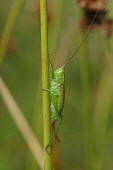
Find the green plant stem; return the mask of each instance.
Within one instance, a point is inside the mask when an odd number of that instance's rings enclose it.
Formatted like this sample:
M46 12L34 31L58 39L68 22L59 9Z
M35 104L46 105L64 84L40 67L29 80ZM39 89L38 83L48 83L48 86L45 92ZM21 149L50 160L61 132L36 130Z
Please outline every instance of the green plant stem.
M3 36L2 34L2 39L0 45L0 67L1 67L3 60L5 56L5 52L7 47L8 42L10 39L15 23L19 13L24 1L26 0L14 0L14 2L11 8L11 10L7 20L6 25L4 29Z
M42 60L42 88L44 89L48 89L49 87L49 74L48 55L48 35L47 15L47 1L45 0L40 0L40 4L41 18L41 42ZM44 166L45 170L52 170L52 156L47 153L46 149L45 149L49 142L51 137L51 131L50 126L51 122L50 107L50 103L49 92L47 90L43 90L43 117L44 135ZM49 149L51 150L50 146Z
M101 71L101 75L99 83L99 86L97 92L98 92L97 95L95 109L94 119L94 123L96 135L95 134L96 139L97 149L97 154L96 159L97 157L96 164L97 170L102 170L104 166L104 160L106 159L106 155L108 155L103 153L105 153L107 148L106 149L106 144L108 141L109 140L107 134L109 121L109 117L111 113L110 108L111 110L113 95L113 81L112 77L113 73L113 69L111 63L112 63L111 56L109 52L108 47L106 43L106 38L105 40L102 36L101 38L103 43L103 50L104 48L103 55L103 59L104 63L103 68Z
M94 122L96 135L97 152L96 163L96 169L98 170L102 170L103 168L105 156L106 147L107 135L107 129L108 119L109 121L110 108L112 104L113 94L113 90L112 86L113 86L112 82L112 78L110 74L110 72L105 72L107 71L103 70L101 78L99 85L97 99L96 107L95 112Z
M53 21L52 22L52 26L49 27L49 41L51 42L50 45L51 48L49 49L51 57L51 60L54 61L56 57L56 52L55 52L58 46L59 39L60 39L59 35L61 27L62 22L62 18L64 9L65 5L64 7L65 0L60 0L56 3L54 4L58 7L56 7L56 12L55 10L56 15ZM32 121L32 125L35 132L38 136L39 139L42 139L41 133L42 131L41 120L41 116L40 114L42 110L41 107L40 96L40 85L38 81L38 86L36 90L36 97L35 106L32 118L33 119ZM30 152L29 152L27 156L26 170L36 170L37 168L37 164ZM53 160L55 156L56 159L56 156L57 155L53 154ZM38 76L38 80L40 81L40 76ZM65 41L68 42L68 47L70 43L67 41L69 40ZM40 107L37 107L37 105L40 106ZM70 38L71 40L71 35ZM38 119L38 124L37 122ZM57 150L59 149L58 147ZM58 154L57 156L59 156ZM58 163L59 165L59 162Z
M41 144L43 143L43 134L42 119L42 115L39 113L42 113L42 107L41 94L41 90L40 92L41 87L41 83L39 83L40 79L41 79L41 75L38 75L38 78L36 90L36 98L34 104L34 106L32 118L32 127L34 131L34 132L38 138ZM24 169L29 170L37 170L40 168L37 165L37 163L34 158L33 155L32 156L30 152L28 152L26 160L26 168Z
M93 133L92 128L93 130L92 123L91 115L90 98L90 89L89 80L90 82L89 75L89 66L88 49L88 39L84 44L81 50L80 64L81 74L82 97L83 103L82 101L83 115L83 130L85 151L85 155L87 170L95 170L94 165L94 161L93 144ZM83 37L83 34L80 36Z

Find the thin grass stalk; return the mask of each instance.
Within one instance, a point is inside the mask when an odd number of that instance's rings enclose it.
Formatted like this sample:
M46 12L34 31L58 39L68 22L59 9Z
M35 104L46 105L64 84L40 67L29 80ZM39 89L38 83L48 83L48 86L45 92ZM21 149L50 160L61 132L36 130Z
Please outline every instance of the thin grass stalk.
M2 35L2 39L0 43L0 67L1 67L3 60L4 59L7 46L9 39L10 41L11 35L12 34L16 21L18 16L20 12L21 7L22 7L25 0L14 0L14 2L12 6L7 20L6 25L4 29L4 31Z
M110 111L112 103L113 97L113 71L112 58L110 52L108 48L108 43L106 46L106 39L102 38L103 43L104 47L104 58L103 56L104 64L103 69L101 72L101 76L97 93L96 105L95 110L94 119L94 123L96 135L97 151L97 159L96 164L97 170L102 170L104 166L104 160L106 156L104 153L105 153L106 149L106 144L108 139L107 138L107 126L109 122L109 117L111 113Z
M14 121L16 125L23 137L25 141L33 155L36 161L40 168L41 169L43 170L43 151L41 146L28 123L26 119L23 114L19 108L17 104L7 87L1 77L0 78L0 94L9 111L10 114Z
M57 9L55 10L56 14L56 15L53 21L52 22L52 26L50 26L50 30L49 30L51 35L50 36L50 42L52 42L50 52L51 57L52 61L54 61L56 57L54 53L56 50L58 46L59 38L60 38L59 35L61 27L62 21L62 15L64 10L64 6L65 0L61 0L57 2ZM39 137L39 132L41 128L40 124L39 122L37 125L37 119L40 122L41 121L41 117L40 112L41 112L40 98L40 86L39 83L36 91L36 97L35 104L33 121L32 122L33 128L36 133ZM27 156L26 169L29 170L36 170L37 168L37 166L36 161L35 161L30 153L29 152ZM57 152L53 152L53 163L54 167L58 166L59 165L54 165L54 160L59 160L58 157L59 157L58 153L58 149L57 144L56 144L53 149L54 150L57 146ZM37 109L37 105L40 105L40 106L40 107L38 107ZM40 140L41 136L41 134L39 138ZM40 77L37 78L40 79ZM59 162L56 163L59 164ZM53 30L55 31L52 31Z
M112 102L113 94L113 87L112 89L113 84L111 80L111 75L110 75L104 71L102 73L101 79L99 85L97 96L97 99L94 117L95 118L94 121L96 135L97 151L97 158L95 163L96 165L96 169L98 170L102 170L104 162L103 161L105 156L104 151L106 150L105 143L106 145L106 141L107 127L109 118L110 110Z
M82 99L83 102L82 103L83 122L83 131L84 141L85 153L86 169L89 170L95 170L94 165L94 161L93 144L93 133L92 129L93 129L91 119L90 97L90 86L89 67L88 49L88 39L84 44L81 49L80 56L80 65L81 77Z
M36 89L36 98L34 104L33 114L32 119L32 127L35 133L38 137L38 138L40 141L42 145L43 128L42 125L42 115L40 113L42 112L42 108L41 93L41 86L39 82L37 83L38 85ZM25 169L28 170L36 170L38 169L37 164L34 158L29 151L26 158L26 165ZM38 78L40 81L41 76L39 76Z
M42 89L49 89L49 74L48 55L48 31L47 14L47 1L45 0L40 0L40 4L41 18L41 42L42 60ZM52 170L52 155L48 154L45 148L48 144L51 138L51 123L50 106L50 101L49 92L47 90L43 90L43 117L44 141L44 169L47 170ZM49 147L49 151L51 152L51 147Z

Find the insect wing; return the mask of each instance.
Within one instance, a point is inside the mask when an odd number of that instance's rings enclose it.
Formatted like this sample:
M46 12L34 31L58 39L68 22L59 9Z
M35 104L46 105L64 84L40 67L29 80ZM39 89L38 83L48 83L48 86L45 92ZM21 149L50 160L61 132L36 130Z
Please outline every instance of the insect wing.
M64 103L65 93L64 85L63 83L59 89L59 93L58 106L58 111L59 117L61 117L63 108L64 107Z
M54 82L54 79L51 84L50 90L51 92L51 101L52 101L56 111L58 111L58 84Z
M52 115L53 119L59 121L58 107L59 94L58 91L59 93L58 83L57 83L53 80L51 84L50 90L51 92L51 107Z
M65 78L64 74L65 74L64 66L61 67L56 70L55 71L54 73L57 84L57 88L58 100L58 106L57 104L58 109L57 107L59 118L61 118L62 110L63 110L64 100L64 78L65 80L64 76Z

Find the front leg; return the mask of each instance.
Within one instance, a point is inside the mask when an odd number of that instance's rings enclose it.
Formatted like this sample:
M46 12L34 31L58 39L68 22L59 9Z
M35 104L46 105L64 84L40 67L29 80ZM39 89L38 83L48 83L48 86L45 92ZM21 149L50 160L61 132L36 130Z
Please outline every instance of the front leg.
M45 91L49 91L50 93L52 92L48 89L46 88L41 90Z
M43 89L41 90L48 91L53 94L57 96L59 95L53 92L49 89Z

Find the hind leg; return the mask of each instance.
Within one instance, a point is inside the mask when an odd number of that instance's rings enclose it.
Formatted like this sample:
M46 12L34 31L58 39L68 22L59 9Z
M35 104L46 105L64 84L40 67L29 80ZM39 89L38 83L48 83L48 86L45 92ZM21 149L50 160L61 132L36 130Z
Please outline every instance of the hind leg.
M56 141L60 143L60 139L58 137L56 133L55 124L56 121L53 121L51 125L51 127L52 133Z

